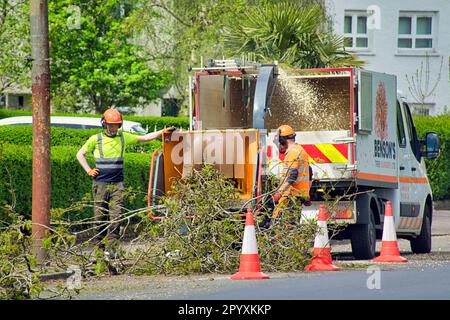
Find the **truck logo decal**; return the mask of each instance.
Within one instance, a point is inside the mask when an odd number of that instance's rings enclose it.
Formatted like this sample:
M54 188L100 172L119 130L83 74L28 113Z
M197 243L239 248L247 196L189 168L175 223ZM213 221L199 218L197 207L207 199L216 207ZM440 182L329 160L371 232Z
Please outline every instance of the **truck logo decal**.
M379 158L392 159L396 160L396 149L395 142L384 141L378 140L374 140L374 156Z
M387 110L388 104L387 106L386 92L384 83L380 81L378 85L376 97L376 117L375 121L376 125L376 132L378 136L381 140L386 140L388 132L387 123Z
M388 137L388 130L387 111L388 107L386 95L386 90L384 82L380 81L378 85L376 97L376 101L375 128L376 133L379 138L374 140L374 156L379 158L390 159L396 159L396 146L395 142L386 141Z

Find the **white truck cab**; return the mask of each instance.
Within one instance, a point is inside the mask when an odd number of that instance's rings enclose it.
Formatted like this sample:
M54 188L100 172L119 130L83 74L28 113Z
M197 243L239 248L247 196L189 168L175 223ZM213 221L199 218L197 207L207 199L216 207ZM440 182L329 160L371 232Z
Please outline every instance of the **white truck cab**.
M409 106L397 92L395 75L349 68L309 70L302 75L286 76L275 87L269 107L272 114L266 115L265 122L271 131L281 124L291 125L296 131L296 140L308 154L313 173L313 179L311 196L314 201L312 206L303 208L303 217L316 217L319 205L325 202L335 222L341 222L350 224L343 236L351 239L354 257L368 260L374 256L376 240L382 233L385 203L390 200L392 204L397 235L410 240L412 251L418 254L431 251L432 194L423 157L434 158L439 154L439 140L435 132L428 133L423 141L418 138ZM281 167L276 152L270 152L268 169L271 174L279 174ZM266 140L268 148L276 150L273 140L274 132L269 132ZM324 202L325 194L337 200ZM298 94L284 92L300 88Z

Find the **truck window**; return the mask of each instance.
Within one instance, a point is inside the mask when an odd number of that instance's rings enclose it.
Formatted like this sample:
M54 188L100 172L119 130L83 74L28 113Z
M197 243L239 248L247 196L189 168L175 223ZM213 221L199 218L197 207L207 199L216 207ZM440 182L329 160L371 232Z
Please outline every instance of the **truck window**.
M404 124L400 105L397 101L397 125L398 139L399 147L405 148L406 146L406 140Z
M406 103L403 103L403 109L406 119L407 126L411 148L417 160L420 161L420 154L421 150L419 141L418 140L416 131L414 125L413 121L409 107Z
M361 133L371 133L373 127L372 118L372 108L373 110L372 101L372 74L366 73L361 72L361 92L360 96L361 102L360 100L361 106L361 113L360 117L361 121L360 126Z

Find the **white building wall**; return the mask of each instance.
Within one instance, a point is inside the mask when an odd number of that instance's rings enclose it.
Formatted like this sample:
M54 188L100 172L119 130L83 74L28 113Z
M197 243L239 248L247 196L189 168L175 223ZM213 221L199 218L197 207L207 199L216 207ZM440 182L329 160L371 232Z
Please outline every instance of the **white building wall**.
M344 31L344 18L346 10L365 11L371 6L379 9L379 19L374 20L374 28L368 29L369 43L369 49L365 51L357 51L359 58L368 62L363 68L370 70L395 74L397 78L398 88L407 98L408 102L416 103L410 92L406 76L412 77L426 59L426 50L397 49L399 17L400 11L422 12L436 12L435 19L433 23L434 48L428 51L430 71L430 86L435 83L438 76L442 58L443 60L440 80L434 95L427 99L426 103L435 103L430 112L430 116L450 111L449 55L450 51L450 0L410 0L406 1L400 0L326 0L328 12L333 19L335 32L342 35Z
M158 99L148 104L144 107L141 108L139 107L135 109L135 115L138 116L153 116L160 117L162 114L162 105L161 107L162 102L161 99Z
M12 109L31 110L32 108L32 101L31 94L25 93L6 93L5 96L5 109ZM23 99L23 104L21 107L19 104L19 97L20 95Z

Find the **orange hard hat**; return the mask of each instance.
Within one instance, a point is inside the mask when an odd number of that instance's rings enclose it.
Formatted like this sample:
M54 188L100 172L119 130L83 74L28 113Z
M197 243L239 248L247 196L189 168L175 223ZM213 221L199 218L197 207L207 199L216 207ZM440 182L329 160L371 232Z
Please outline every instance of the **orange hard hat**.
M103 115L103 119L105 123L114 124L122 124L122 116L118 110L110 108L111 109L106 110Z
M295 131L294 130L291 126L287 125L282 125L278 128L279 134L281 137L285 137L293 135L295 135Z

